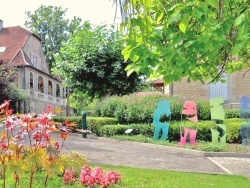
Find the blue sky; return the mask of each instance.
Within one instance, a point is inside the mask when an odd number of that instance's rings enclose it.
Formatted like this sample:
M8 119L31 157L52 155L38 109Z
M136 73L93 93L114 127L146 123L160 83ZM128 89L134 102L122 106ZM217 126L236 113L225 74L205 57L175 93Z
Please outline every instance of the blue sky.
M115 15L115 5L113 4L113 0L6 0L0 3L0 19L3 20L4 27L16 26L20 25L20 26L24 27L24 22L26 21L27 17L25 14L26 11L30 11L33 12L37 9L42 5L49 6L49 5L56 6L60 6L64 9L68 8L65 17L71 19L75 16L80 17L84 21L89 20L93 24L98 24L106 22L107 23L113 23ZM116 19L116 23L119 22L119 18Z

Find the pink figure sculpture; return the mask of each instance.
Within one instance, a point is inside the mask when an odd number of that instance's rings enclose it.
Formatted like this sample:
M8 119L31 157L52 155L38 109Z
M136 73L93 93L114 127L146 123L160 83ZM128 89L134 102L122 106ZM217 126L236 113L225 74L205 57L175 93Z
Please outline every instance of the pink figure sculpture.
M194 122L198 122L197 110L196 103L193 101L185 101L183 107L182 113L181 120L181 122L183 118L182 117L185 116L186 118L187 119ZM180 129L180 142L177 143L180 145L184 145L186 144L188 135L189 135L190 143L190 144L195 145L197 144L196 140L197 130L189 128L184 126L184 134L182 134L182 126Z

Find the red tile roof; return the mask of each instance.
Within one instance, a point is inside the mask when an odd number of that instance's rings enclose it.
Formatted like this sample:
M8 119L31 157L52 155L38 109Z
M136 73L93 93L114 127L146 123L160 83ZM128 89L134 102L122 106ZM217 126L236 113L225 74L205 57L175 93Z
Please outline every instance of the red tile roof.
M0 60L3 60L3 63L8 63L19 53L20 49L24 46L28 39L30 35L34 35L33 33L19 26L14 26L16 27L11 27L3 28L0 32L0 47L6 47L6 48L5 52L0 52Z

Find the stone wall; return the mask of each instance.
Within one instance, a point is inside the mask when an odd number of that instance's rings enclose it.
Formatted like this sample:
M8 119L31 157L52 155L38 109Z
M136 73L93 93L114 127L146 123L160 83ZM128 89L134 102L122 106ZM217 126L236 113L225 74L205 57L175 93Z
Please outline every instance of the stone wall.
M201 82L192 82L188 83L186 78L184 78L179 82L177 82L173 83L172 90L172 92L171 92L173 95L195 97L193 96L198 97L204 98L204 99L208 97L207 94L207 86L202 84Z

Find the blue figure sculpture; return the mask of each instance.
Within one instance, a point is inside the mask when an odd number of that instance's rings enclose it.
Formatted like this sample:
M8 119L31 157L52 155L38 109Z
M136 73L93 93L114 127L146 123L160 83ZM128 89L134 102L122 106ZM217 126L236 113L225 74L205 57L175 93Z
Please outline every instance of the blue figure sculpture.
M217 129L211 128L212 140L211 144L215 145L216 144L226 145L226 125L224 124L223 123L225 119L225 114L224 109L222 105L224 102L223 98L219 97L217 97L209 100L210 106L211 116L211 120L215 121L216 123Z
M170 107L170 103L167 101L159 101L157 104L157 109L155 109L154 113L153 124L155 127L153 139L156 140L166 140L168 136L169 122L161 122L161 118L164 114L168 117L170 122L171 112ZM159 139L160 133L161 130L162 132L161 136Z
M242 144L243 146L247 146L249 145L248 141L250 137L250 98L246 96L242 96L240 99L240 116L241 124L240 131L242 138Z

